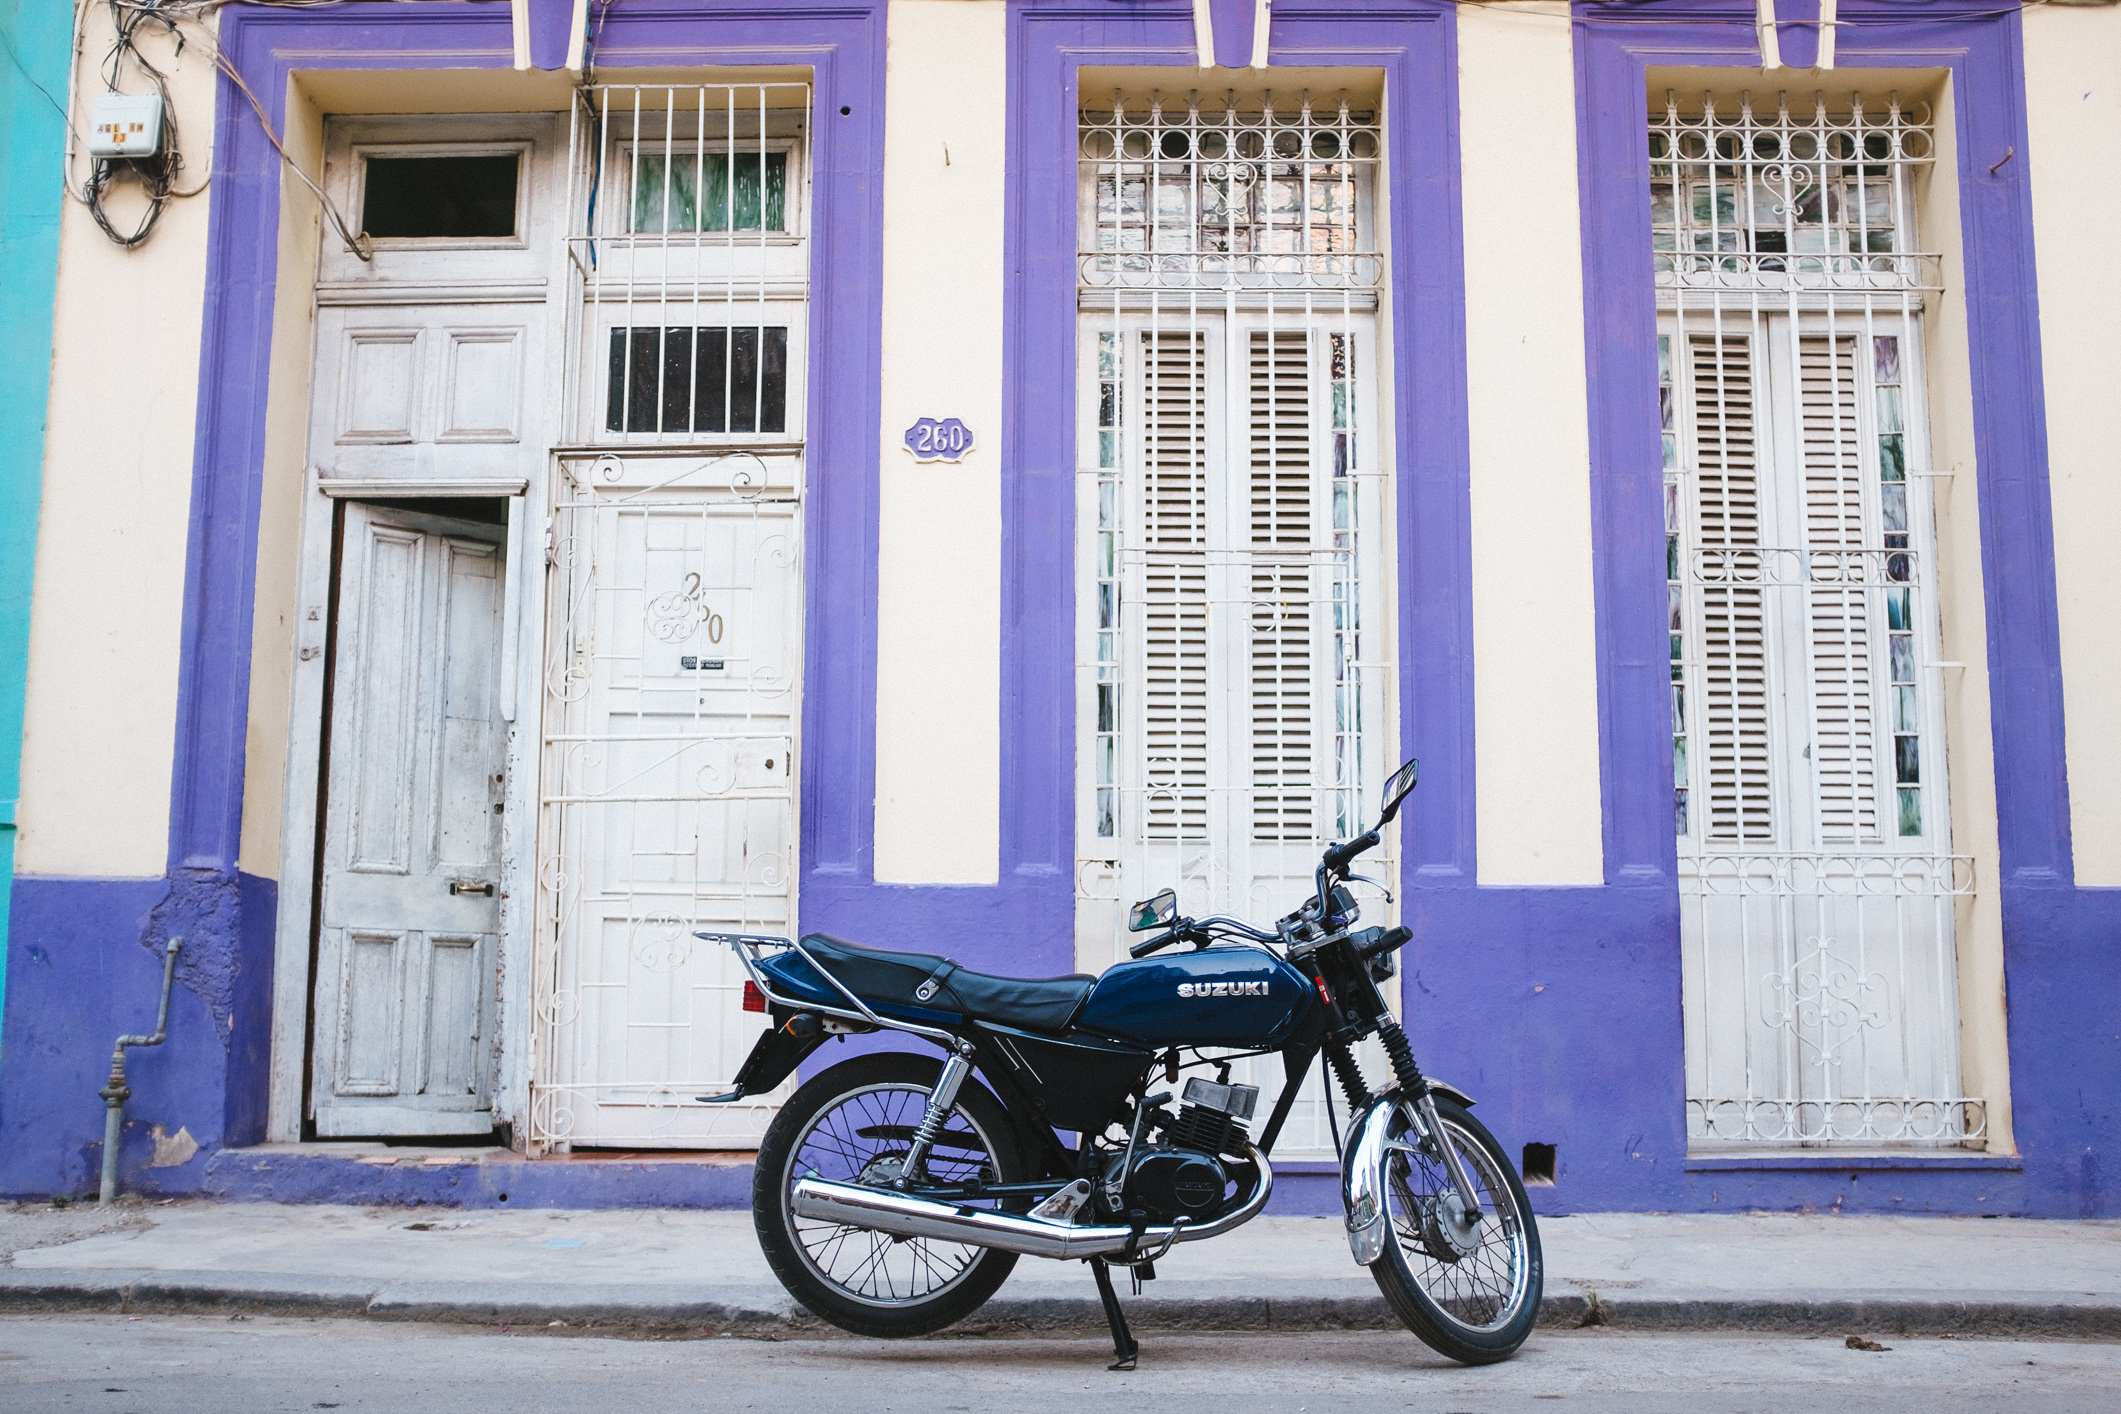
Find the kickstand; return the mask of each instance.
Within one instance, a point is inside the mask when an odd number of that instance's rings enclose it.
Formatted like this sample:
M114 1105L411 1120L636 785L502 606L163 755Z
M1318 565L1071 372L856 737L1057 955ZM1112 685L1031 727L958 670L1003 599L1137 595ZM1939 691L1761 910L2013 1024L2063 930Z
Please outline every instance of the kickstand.
M1131 1335L1110 1277L1107 1263L1100 1257L1089 1260L1112 1335L1116 1360L1108 1369L1114 1371L1130 1371L1135 1370L1139 1347Z

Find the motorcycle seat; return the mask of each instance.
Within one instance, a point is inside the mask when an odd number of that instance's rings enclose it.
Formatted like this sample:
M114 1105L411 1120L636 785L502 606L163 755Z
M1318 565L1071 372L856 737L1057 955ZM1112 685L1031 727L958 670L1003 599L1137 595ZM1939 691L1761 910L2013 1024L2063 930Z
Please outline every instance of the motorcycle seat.
M1097 980L1090 973L1048 978L1015 978L970 971L939 955L872 948L815 932L802 938L803 948L845 986L864 1000L958 1012L967 1018L1037 1031L1056 1032L1065 1028ZM936 984L922 995L924 985Z

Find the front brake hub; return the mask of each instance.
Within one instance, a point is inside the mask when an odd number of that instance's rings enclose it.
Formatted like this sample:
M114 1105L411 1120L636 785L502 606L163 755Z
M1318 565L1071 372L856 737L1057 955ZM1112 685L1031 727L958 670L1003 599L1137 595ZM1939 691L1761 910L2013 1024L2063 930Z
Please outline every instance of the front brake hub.
M1454 1189L1424 1199L1421 1205L1421 1230L1424 1248L1438 1260L1451 1265L1472 1254L1481 1246L1480 1215L1468 1213L1464 1200Z

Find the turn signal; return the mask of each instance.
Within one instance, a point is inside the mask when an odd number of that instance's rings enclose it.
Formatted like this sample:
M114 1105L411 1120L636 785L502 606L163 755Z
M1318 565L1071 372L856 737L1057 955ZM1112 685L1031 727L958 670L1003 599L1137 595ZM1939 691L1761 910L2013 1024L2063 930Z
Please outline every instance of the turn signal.
M755 982L747 980L743 985L742 1009L747 1012L765 1013L768 1009L767 999Z

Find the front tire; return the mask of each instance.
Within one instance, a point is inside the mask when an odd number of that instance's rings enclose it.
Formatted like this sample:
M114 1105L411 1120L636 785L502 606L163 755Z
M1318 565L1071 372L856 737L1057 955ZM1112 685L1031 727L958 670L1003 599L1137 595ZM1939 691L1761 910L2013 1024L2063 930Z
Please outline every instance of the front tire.
M922 1238L906 1238L794 1216L790 1206L793 1184L803 1176L881 1186L904 1156L941 1071L940 1060L909 1054L876 1054L857 1057L827 1070L803 1085L777 1115L761 1143L754 1175L753 1218L764 1256L780 1281L807 1310L842 1329L860 1335L891 1338L929 1334L962 1320L990 1299L1014 1267L1018 1254ZM935 1182L1019 1182L1023 1167L1006 1111L986 1088L968 1076L927 1164Z
M1466 1364L1494 1363L1515 1354L1536 1324L1543 1286L1543 1258L1535 1220L1524 1188L1501 1145L1465 1107L1439 1093L1433 1101L1446 1138L1460 1154L1484 1215L1476 1227L1462 1223L1458 1200L1433 1140L1408 1141L1405 1111L1395 1117L1389 1137L1400 1145L1383 1150L1377 1191L1387 1194L1388 1220L1384 1251L1370 1269L1389 1304L1411 1331L1438 1353Z

